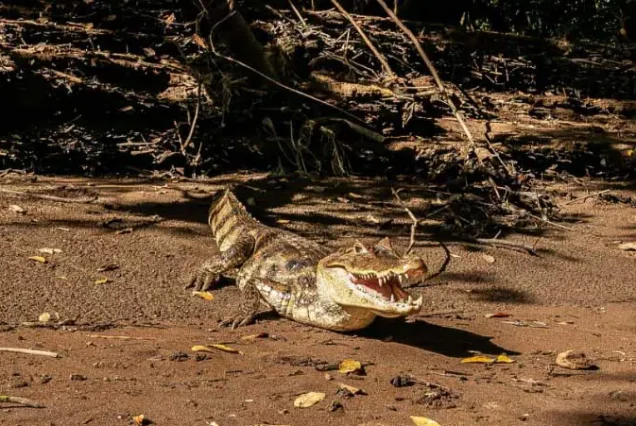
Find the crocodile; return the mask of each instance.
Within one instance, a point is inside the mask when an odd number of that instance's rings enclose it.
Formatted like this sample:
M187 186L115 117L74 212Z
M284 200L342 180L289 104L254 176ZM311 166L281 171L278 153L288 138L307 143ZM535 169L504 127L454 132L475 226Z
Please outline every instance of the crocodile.
M403 317L420 312L423 298L414 299L401 285L413 284L422 280L429 270L422 258L414 254L398 255L392 246L389 238L385 238L368 247L359 241L338 250L330 250L324 245L288 231L266 226L253 217L230 189L226 189L212 204L209 211L208 222L220 252L205 262L191 274L185 288L206 292L214 287L225 273L238 267L236 282L241 294L240 308L236 314L220 322L222 326L240 327L252 323L262 303L282 316L300 323L340 332L359 330L369 326L377 316L390 318Z

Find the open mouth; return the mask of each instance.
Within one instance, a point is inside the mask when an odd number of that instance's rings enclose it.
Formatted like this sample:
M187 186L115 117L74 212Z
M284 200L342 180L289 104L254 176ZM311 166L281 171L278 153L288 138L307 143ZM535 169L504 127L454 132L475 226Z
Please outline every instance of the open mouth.
M402 288L402 284L408 284L413 282L418 279L423 275L423 271L416 269L401 273L396 273L391 271L379 274L373 273L349 273L350 282L356 285L358 289L366 293L381 297L390 303L418 307L422 305L422 296L415 300Z

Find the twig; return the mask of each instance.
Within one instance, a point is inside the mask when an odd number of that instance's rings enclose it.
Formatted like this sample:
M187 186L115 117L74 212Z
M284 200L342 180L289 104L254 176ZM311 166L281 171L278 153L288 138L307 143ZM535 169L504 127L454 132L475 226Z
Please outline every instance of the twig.
M331 2L348 21L349 21L359 34L365 43L380 62L386 74L392 79L396 78L395 74L390 67L386 59L382 53L378 51L378 50L359 25L355 21L352 17L342 6L337 0L331 0Z
M404 254L408 255L411 251L415 241L415 233L418 225L418 221L416 217L399 196L398 192L392 188L391 190L393 194L412 220L410 231L410 240L409 245L407 249Z
M107 335L91 334L87 336L90 338L99 338L117 340L158 340L157 338L151 337L138 337L119 335Z
M245 63L231 57L223 55L217 51L212 40L212 34L218 26L231 17L236 12L232 12L216 23L211 30L209 39L210 51L216 56L220 58L244 68L258 75L270 83L282 89L311 100L338 112L366 126L366 123L360 118L340 108L330 104L327 102L288 86L270 77L258 70L250 66Z
M14 397L6 395L0 395L0 403L5 402L18 404L32 408L45 408L45 406L43 405L28 399L19 397Z
M420 315L417 316L423 318L429 317L446 315L463 313L465 311L462 309L451 309L447 310L435 311Z
M26 197L30 197L52 201L68 203L74 203L87 204L92 202L98 199L97 196L89 198L80 198L74 199L52 196L43 194L39 194L30 192L25 192L15 191L3 188L0 188L0 192L18 196Z
M471 241L481 244L485 244L507 248L517 249L525 251L534 256L537 256L536 247L521 243L504 240L497 239L493 238L488 239L484 238L476 238Z
M60 358L59 354L54 352L35 350L18 348L0 347L0 352L10 352L28 354L46 356L56 358Z
M438 240L439 245L442 247L445 252L445 259L443 263L440 267L438 271L425 278L422 282L410 286L407 288L420 287L425 287L428 285L422 285L427 281L429 281L445 272L451 260L451 255L450 251L446 245L440 240Z
M302 16L299 11L294 4L292 0L288 0L289 4L293 11L296 15L301 23L301 24L303 27L307 27L307 24L305 20Z
M197 103L195 109L194 116L192 120L190 129L188 135L186 139L182 145L182 153L185 157L186 153L186 150L190 143L194 133L198 118L201 104L201 94L202 82L199 78L197 89Z
M577 202L581 201L584 203L587 199L600 196L611 191L611 189L607 189L595 193L589 194L581 198L578 198L573 200L563 205L565 206L569 206Z
M421 58L425 63L437 85L440 92L445 101L450 107L454 115L467 137L473 151L475 150L476 144L473 137L464 120L460 112L448 94L438 74L436 69L431 61L428 57L414 33L409 29L404 24L387 5L384 0L376 0L388 15L405 34L409 37ZM484 164L478 156L477 159L482 166Z

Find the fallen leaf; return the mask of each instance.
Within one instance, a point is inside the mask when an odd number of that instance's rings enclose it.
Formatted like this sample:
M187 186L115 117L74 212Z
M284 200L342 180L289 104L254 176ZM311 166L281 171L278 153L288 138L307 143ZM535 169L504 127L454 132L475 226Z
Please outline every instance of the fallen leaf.
M26 210L21 207L17 205L9 205L9 210L15 213L20 214L25 214L26 212Z
M558 354L556 360L556 364L564 368L578 370L583 370L596 368L596 367L591 360L587 358L585 354L581 352L576 352L569 350Z
M486 254L482 254L482 257L486 262L491 264L495 262L495 258L493 256Z
M240 339L245 340L253 340L261 338L267 338L269 337L269 333L265 332L259 332L261 333L244 336Z
M344 374L352 373L361 375L364 374L364 370L362 364L358 361L350 359L344 359L340 364L338 369L339 373Z
M142 426L148 424L148 422L144 414L139 414L141 415L134 416L132 417L135 424L135 425Z
M198 34L195 34L192 36L192 40L200 47L204 49L207 49L207 47L204 40Z
M47 263L47 259L41 256L32 256L28 258L31 260L33 260L42 263Z
M294 406L298 408L307 408L312 406L324 400L327 394L320 392L310 392L299 396L294 402Z
M176 18L175 14L173 13L171 13L171 14L165 17L164 16L164 21L167 26L168 26L175 22Z
M214 352L213 348L214 349L219 350L230 353L243 354L243 352L225 345L221 344L213 344L208 346L204 345L195 345L190 349L194 352Z
M104 277L99 279L98 279L93 282L98 285L104 284L110 281L110 279L106 277Z
M39 252L52 255L61 253L62 251L61 249L53 248L42 248L38 249Z
M365 393L362 389L351 386L343 383L338 383L339 389L343 390L353 396L354 395L364 395Z
M214 295L211 293L207 291L193 291L192 294L192 296L198 296L201 298L205 300L210 301L214 300Z
M51 316L48 312L43 312L45 313L40 314L38 318L38 321L42 323L46 323L50 320Z
M625 251L636 251L636 242L627 242L629 243L624 243L619 245L618 248Z
M516 361L503 354L498 356L497 357L495 361L497 363L513 363Z
M473 357L465 358L461 360L461 364L468 363L482 363L489 364L493 363L497 360L496 359L484 356L475 356Z
M495 312L497 313L493 313L487 314L486 313L485 318L506 318L511 316L512 315L504 312Z
M425 417L411 416L410 417L411 419L416 426L441 426L439 423L431 419Z

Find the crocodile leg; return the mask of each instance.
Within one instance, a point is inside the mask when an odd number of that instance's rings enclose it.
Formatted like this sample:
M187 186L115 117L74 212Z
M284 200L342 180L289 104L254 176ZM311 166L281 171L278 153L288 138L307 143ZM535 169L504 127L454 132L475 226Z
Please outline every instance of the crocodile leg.
M275 292L280 294L281 304L283 300L289 300L292 291L290 286L283 283L278 282L263 278L256 277L248 280L241 287L241 302L237 314L221 322L220 326L232 326L232 329L251 324L259 310L262 298L260 292Z
M193 287L197 291L207 291L219 281L221 274L231 269L242 265L251 255L254 249L255 239L249 235L244 235L238 237L235 243L226 250L207 261L197 270L191 274L185 288L186 289Z

